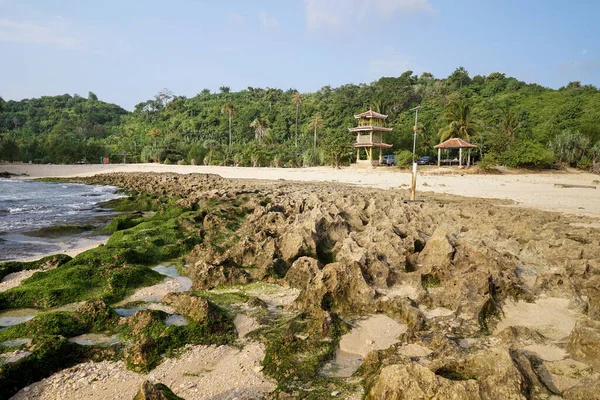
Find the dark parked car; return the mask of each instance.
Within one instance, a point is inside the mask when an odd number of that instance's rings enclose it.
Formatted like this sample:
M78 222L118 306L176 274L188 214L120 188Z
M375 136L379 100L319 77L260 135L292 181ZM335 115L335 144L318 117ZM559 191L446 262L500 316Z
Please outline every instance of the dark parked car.
M394 166L396 165L396 159L394 154L389 154L391 155L386 155L382 156L381 164L383 165Z
M417 164L420 165L434 165L435 163L435 161L433 157L429 156L422 156L417 160Z

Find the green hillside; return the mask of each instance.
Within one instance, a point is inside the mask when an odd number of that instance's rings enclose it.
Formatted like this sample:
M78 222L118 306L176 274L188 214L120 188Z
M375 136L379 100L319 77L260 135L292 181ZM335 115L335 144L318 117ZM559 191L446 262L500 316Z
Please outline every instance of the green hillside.
M117 106L99 101L92 92L87 98L67 95L18 101L0 101L0 159L9 161L71 163L80 161L97 162L101 155L118 161L122 152L127 151L129 161L143 161L253 165L311 165L351 160L352 154L345 146L352 138L346 129L354 124L353 115L369 108L389 115L388 124L395 130L384 139L394 145L394 151L412 148L413 107L420 104L417 153L435 155L433 147L442 137L465 136L479 146L476 157L483 155L488 163L535 167L548 165L548 148L559 161L587 168L598 161L600 150L600 92L593 86L573 82L557 90L526 83L499 73L470 77L463 68L459 68L446 79L438 79L427 73L418 76L409 71L396 78L383 78L370 84L346 85L336 88L326 86L314 93L296 95L296 90L249 88L236 93L223 86L218 94L205 89L191 99L164 90L151 99L138 104L131 113ZM228 146L230 114L233 146ZM316 129L317 149L313 151L313 137ZM296 146L296 113L298 109L298 134Z

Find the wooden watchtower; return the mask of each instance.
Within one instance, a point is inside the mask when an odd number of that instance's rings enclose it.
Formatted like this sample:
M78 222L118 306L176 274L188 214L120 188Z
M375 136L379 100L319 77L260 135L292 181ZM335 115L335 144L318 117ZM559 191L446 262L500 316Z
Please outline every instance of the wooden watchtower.
M384 143L383 138L383 132L392 132L392 128L385 127L385 121L388 116L375 112L371 110L354 116L357 121L357 126L353 128L349 128L349 131L357 134L356 142L352 144L352 147L357 148L357 165L375 166L380 164L382 157L382 148L392 148L392 145ZM379 153L378 158L374 160L373 153L373 148L379 148ZM365 150L366 156L366 160L361 160L361 147Z

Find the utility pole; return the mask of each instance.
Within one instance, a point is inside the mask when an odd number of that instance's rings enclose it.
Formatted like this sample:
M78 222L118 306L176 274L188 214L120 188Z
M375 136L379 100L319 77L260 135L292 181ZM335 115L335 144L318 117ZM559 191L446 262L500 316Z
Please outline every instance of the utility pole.
M417 131L418 117L418 112L421 108L421 106L417 106L409 111L415 111L415 124L413 127L414 136L413 140L413 144L412 161L413 161L412 168L412 177L410 197L410 201L415 201L416 190L417 170L417 164L415 160L416 144Z

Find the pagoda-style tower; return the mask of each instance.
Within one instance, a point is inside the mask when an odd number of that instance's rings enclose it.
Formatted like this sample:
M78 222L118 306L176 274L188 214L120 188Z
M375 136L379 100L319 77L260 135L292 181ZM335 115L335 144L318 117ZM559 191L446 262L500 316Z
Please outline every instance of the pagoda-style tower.
M382 156L382 148L391 148L392 144L387 144L383 142L383 132L392 132L392 128L385 127L385 120L388 116L370 110L354 116L358 121L357 127L349 128L349 132L356 132L357 136L356 142L352 144L352 147L357 148L357 165L366 165L371 166L380 164ZM360 152L361 148L365 149L366 157L365 161L360 159ZM373 148L379 148L379 155L377 159L373 159Z

